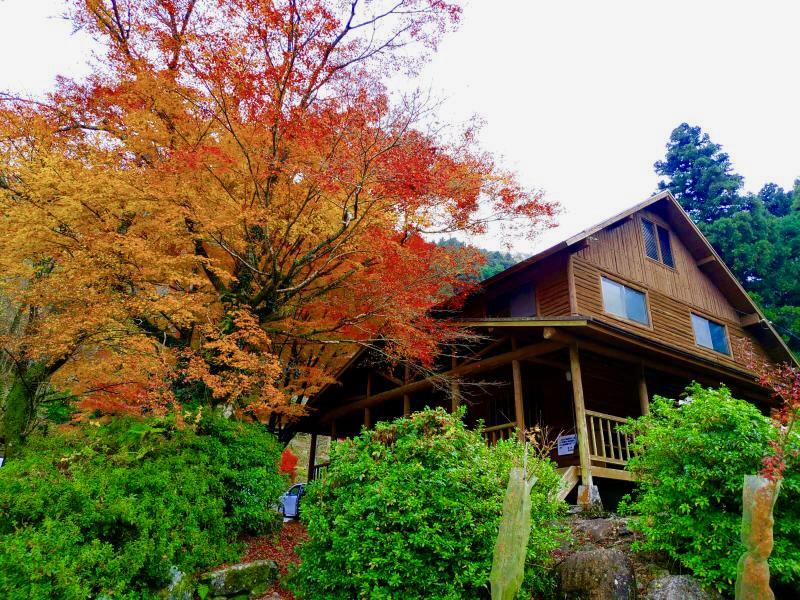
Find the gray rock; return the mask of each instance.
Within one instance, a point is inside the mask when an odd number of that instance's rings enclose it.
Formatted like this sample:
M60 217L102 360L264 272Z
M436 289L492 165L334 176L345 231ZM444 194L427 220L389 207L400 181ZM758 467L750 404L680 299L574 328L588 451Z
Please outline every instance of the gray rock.
M200 577L200 581L206 583L212 596L225 596L229 597L241 594L247 595L252 593L263 594L277 578L278 570L276 562L268 560L259 560L248 563L243 563L204 574Z
M583 519L574 521L574 529L587 535L592 541L597 542L607 541L613 538L617 537L620 526L620 522L614 519L608 518L602 518L598 519Z
M648 600L711 600L712 596L705 592L695 580L689 576L679 575L668 575L653 580L650 585L647 596Z
M157 596L163 600L191 600L194 596L194 585L191 579L185 576L175 565L170 567L170 574L171 580L167 588L161 591Z
M558 567L559 597L565 600L636 600L636 588L635 577L631 562L621 550L600 548L595 550L582 551L566 558Z

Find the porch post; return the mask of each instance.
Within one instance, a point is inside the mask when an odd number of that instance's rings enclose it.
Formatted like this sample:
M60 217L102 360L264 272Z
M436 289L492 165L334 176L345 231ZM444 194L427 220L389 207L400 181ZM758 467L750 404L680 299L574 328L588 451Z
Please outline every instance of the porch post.
M372 415L370 406L364 409L364 427L368 429L372 427ZM367 377L366 398L369 399L371 395L372 387L372 373L368 371Z
M585 505L591 504L596 493L596 489L593 484L586 417L578 346L574 343L569 346L571 375L577 432L581 472L581 481L582 485L579 491L579 503Z
M312 432L310 441L309 452L308 473L307 480L308 482L313 481L315 473L314 474L316 460L317 438L317 434Z
M453 380L450 385L451 397L451 412L455 413L459 408L461 399L459 382L457 380ZM452 356L451 361L452 369L454 369L458 366L457 359L454 348L451 348Z
M409 394L405 393L403 396L403 416L409 416L411 412L411 398ZM404 384L409 383L410 377L410 370L408 365L406 363L404 373Z
M640 368L638 379L638 386L641 414L645 415L649 414L649 397L643 364Z
M524 406L524 402L522 384L521 366L519 360L514 360L511 362L512 368L512 374L514 394L515 419L518 430L520 441L524 441L525 431ZM516 339L512 337L512 350L516 350L517 346Z

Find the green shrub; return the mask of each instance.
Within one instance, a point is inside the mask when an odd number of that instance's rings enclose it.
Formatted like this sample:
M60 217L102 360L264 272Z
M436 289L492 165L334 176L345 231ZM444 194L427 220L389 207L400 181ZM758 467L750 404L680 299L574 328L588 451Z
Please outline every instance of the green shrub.
M440 409L427 410L389 424L381 423L352 440L335 444L331 451L331 464L323 478L310 484L301 515L308 527L310 539L300 548L301 563L291 582L299 597L308 599L397 598L487 598L492 556L511 465L522 460L522 446L509 440L489 449L479 432L467 430L458 416L453 416ZM529 542L525 591L545 587L545 565L550 551L558 544L558 528L554 522L563 504L547 497L558 485L558 476L549 462L529 459L538 480L532 494L533 531Z
M687 399L679 403L656 396L651 405L651 414L629 424L629 432L636 436L632 448L637 454L627 466L640 480L633 500L627 501L626 510L641 515L632 525L644 534L640 549L663 551L701 580L721 591L730 592L735 581L737 562L744 548L740 541L743 475L758 473L773 432L770 422L752 404L732 398L729 389L705 389L695 383L687 389ZM791 466L784 481L775 512L775 546L770 564L773 580L800 590L800 476L795 466Z
M176 428L173 421L119 419L100 427L68 428L46 437L32 437L21 456L0 469L0 597L12 599L33 598L85 599L105 595L114 598L148 598L168 583L172 564L188 574L236 558L241 548L237 543L238 534L268 532L280 522L271 506L286 484L277 471L280 448L275 439L260 427L207 416L190 427Z

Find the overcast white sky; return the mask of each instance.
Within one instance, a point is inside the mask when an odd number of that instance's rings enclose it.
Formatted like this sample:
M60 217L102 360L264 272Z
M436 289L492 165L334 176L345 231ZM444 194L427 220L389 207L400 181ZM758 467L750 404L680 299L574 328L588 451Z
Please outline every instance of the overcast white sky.
M684 120L702 126L731 156L748 189L756 191L769 180L788 188L800 173L800 93L798 27L800 20L800 1L649 0L467 0L461 29L446 40L418 83L445 98L443 120L460 121L476 113L485 120L482 146L502 156L502 163L516 170L525 184L542 188L563 206L562 229L574 232L649 196L657 186L652 164L661 157L671 129ZM57 73L78 76L84 72L89 46L82 34L73 34L69 23L57 18L63 4L60 0L0 0L0 89L37 94L49 89Z

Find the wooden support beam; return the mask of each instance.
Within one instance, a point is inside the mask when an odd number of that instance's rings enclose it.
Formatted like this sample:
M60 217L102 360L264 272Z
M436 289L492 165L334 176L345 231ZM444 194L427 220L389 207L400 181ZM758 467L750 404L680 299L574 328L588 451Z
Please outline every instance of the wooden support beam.
M749 327L754 326L760 324L762 320L761 316L757 313L750 313L742 316L740 320L743 327Z
M368 397L355 397L347 404L338 407L321 416L320 421L324 423L367 407L377 405L392 399L399 398L406 394L411 394L431 388L436 380L449 377L464 377L491 370L510 363L513 360L523 360L527 358L547 354L562 348L564 344L554 341L544 341L476 362L460 365L455 369L412 382L400 387L375 394Z
M403 415L408 417L411 413L411 398L410 394L403 394ZM404 384L409 383L410 379L410 368L406 364L404 372Z
M569 348L570 358L570 365L575 413L581 471L581 481L583 486L589 487L593 486L587 424L586 419L585 406L580 364L579 352L577 344L571 344Z
M314 474L316 462L317 440L317 434L312 432L311 436L309 448L308 471L307 479L308 483L314 479Z
M372 428L373 422L372 417L372 413L371 408L367 407L364 410L364 428L368 429Z
M371 408L368 406L364 408L364 427L368 429L372 427L372 415ZM372 395L372 374L370 371L367 375L367 379L366 398L370 399Z
M641 414L646 415L650 413L649 404L649 397L646 379L643 365L641 365L638 376L638 390Z
M390 374L381 371L375 370L375 374L396 385L402 385L404 381Z
M623 469L610 468L606 467L599 467L595 466L593 469L593 476L611 479L631 482L635 480L633 473Z
M473 362L492 352L508 342L509 338L508 336L504 336L487 345L471 355L464 358L464 362Z
M511 363L512 367L512 374L514 395L515 417L516 424L518 429L518 433L520 441L524 441L525 424L524 411L523 385L520 361L514 359ZM511 341L513 350L517 350L517 343L516 338L512 338Z
M335 419L333 419L330 424L331 426L331 441L337 440L338 439L337 432L337 424Z
M697 261L697 266L702 268L704 266L712 263L716 261L716 257L712 255L711 256L707 256Z
M672 367L667 361L659 361L644 359L639 355L588 340L580 339L580 344L583 349L628 363L640 364L652 369L677 376L686 379L691 379L693 374L685 368ZM548 340L569 344L578 342L578 337L553 327L546 327L543 331L543 337ZM697 366L702 370L711 369L732 379L752 385L756 384L754 376L748 376L744 373L740 374L721 369L715 369L713 365L701 364ZM630 340L620 338L635 344L641 349L650 349L646 345ZM705 378L707 383L712 384L712 378L706 374ZM675 356L671 353L664 352L669 357ZM692 359L683 359L692 364ZM658 351L657 347L652 349Z
M451 404L451 412L454 413L458 410L461 402L461 397L459 381L457 379L453 379L450 384ZM455 353L455 349L452 349L451 366L451 370L455 370L458 366L458 362Z

